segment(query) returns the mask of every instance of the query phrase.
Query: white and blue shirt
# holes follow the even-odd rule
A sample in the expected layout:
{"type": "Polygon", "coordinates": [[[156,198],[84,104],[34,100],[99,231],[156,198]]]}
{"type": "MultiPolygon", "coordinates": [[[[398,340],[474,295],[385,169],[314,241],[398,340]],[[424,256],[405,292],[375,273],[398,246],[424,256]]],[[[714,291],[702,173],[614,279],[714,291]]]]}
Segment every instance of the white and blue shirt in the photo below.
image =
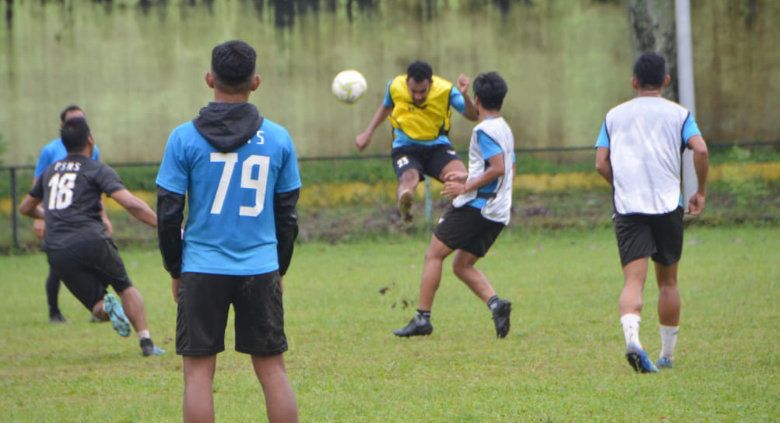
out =
{"type": "Polygon", "coordinates": [[[273,205],[273,194],[292,191],[301,187],[296,154],[290,135],[284,127],[265,119],[255,135],[244,145],[231,152],[221,154],[196,129],[192,122],[185,123],[174,129],[168,140],[156,182],[161,187],[171,192],[187,196],[189,212],[185,228],[182,271],[225,275],[244,276],[267,273],[278,269],[277,244],[273,205]]]}
{"type": "MultiPolygon", "coordinates": [[[[408,146],[419,146],[430,147],[440,145],[452,145],[447,135],[439,135],[434,141],[426,140],[415,140],[407,135],[400,128],[393,128],[394,137],[392,148],[408,146]]],[[[466,111],[466,107],[465,98],[454,84],[451,89],[449,98],[450,106],[463,115],[466,111]]],[[[390,88],[392,81],[391,79],[386,86],[386,91],[383,103],[383,107],[389,109],[395,106],[390,94],[390,88]]]]}
{"type": "Polygon", "coordinates": [[[691,137],[701,134],[694,118],[684,107],[661,97],[640,96],[617,106],[609,111],[602,126],[595,147],[609,148],[613,179],[615,211],[620,214],[664,214],[672,211],[681,205],[681,154],[691,137]]]}
{"type": "Polygon", "coordinates": [[[515,159],[514,150],[514,138],[511,129],[502,117],[497,117],[483,120],[473,129],[471,141],[469,147],[468,180],[472,180],[483,174],[489,167],[488,159],[502,153],[504,160],[504,175],[497,178],[479,189],[461,194],[453,200],[453,207],[469,206],[480,209],[484,218],[507,225],[510,221],[512,196],[513,168],[515,159]]]}
{"type": "MultiPolygon", "coordinates": [[[[56,138],[44,146],[41,150],[34,172],[34,178],[37,179],[41,176],[47,167],[56,162],[65,159],[68,155],[68,153],[60,138],[56,138]]],[[[95,144],[93,151],[92,159],[99,162],[99,149],[95,144]]]]}

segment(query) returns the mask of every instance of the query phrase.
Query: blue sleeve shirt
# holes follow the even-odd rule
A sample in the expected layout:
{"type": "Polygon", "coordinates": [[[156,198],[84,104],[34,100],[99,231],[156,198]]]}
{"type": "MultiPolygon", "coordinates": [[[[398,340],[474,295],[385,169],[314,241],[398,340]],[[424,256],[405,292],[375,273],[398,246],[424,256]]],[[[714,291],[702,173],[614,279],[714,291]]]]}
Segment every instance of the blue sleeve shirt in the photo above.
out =
{"type": "MultiPolygon", "coordinates": [[[[684,146],[688,146],[688,140],[692,137],[697,135],[701,136],[701,133],[693,115],[689,113],[683,125],[681,133],[682,141],[684,146]]],[[[606,121],[604,121],[601,126],[595,147],[599,147],[610,148],[610,140],[608,132],[606,128],[606,121]]]]}
{"type": "MultiPolygon", "coordinates": [[[[48,166],[67,157],[68,154],[66,149],[60,138],[57,138],[45,145],[41,150],[34,172],[34,178],[36,179],[40,177],[48,166]]],[[[92,158],[94,160],[99,161],[99,148],[95,145],[92,158]]]]}
{"type": "Polygon", "coordinates": [[[609,135],[606,128],[606,121],[604,121],[601,126],[597,140],[595,146],[596,148],[600,147],[609,148],[610,146],[610,142],[609,135]]]}
{"type": "Polygon", "coordinates": [[[683,143],[686,147],[688,144],[688,140],[692,137],[697,135],[701,136],[701,133],[695,120],[693,114],[689,113],[683,125],[682,134],[683,143]]]}
{"type": "Polygon", "coordinates": [[[174,129],[168,140],[156,181],[159,186],[169,191],[187,196],[189,210],[184,237],[183,271],[242,276],[255,275],[278,270],[277,244],[273,205],[273,194],[292,191],[301,187],[301,183],[294,146],[286,129],[266,118],[260,129],[246,144],[232,152],[220,153],[203,138],[190,121],[174,129]]]}

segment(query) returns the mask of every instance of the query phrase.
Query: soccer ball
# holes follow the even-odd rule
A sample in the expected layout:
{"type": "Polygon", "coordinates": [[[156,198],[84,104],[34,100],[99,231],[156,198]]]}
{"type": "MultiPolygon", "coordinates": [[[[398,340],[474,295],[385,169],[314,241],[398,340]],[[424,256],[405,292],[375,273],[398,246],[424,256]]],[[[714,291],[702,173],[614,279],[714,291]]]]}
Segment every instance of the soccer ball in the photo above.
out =
{"type": "Polygon", "coordinates": [[[359,99],[363,95],[367,88],[367,82],[361,73],[355,70],[346,70],[337,74],[332,83],[332,91],[338,100],[348,103],[352,103],[359,99]]]}

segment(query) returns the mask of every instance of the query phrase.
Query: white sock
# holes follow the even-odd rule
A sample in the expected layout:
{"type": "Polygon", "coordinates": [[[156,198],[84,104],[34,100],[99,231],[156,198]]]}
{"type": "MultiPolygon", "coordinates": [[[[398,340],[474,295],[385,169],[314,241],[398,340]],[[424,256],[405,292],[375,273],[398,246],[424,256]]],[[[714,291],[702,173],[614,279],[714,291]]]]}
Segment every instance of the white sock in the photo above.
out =
{"type": "Polygon", "coordinates": [[[632,343],[635,344],[641,348],[641,344],[639,340],[639,324],[641,320],[640,316],[636,314],[624,314],[620,319],[623,328],[626,344],[627,346],[632,343]]]}
{"type": "Polygon", "coordinates": [[[661,350],[660,357],[664,357],[672,359],[675,346],[676,346],[677,336],[679,332],[679,326],[668,326],[660,325],[659,331],[661,338],[661,350]]]}
{"type": "Polygon", "coordinates": [[[144,339],[151,339],[149,330],[142,330],[137,333],[138,337],[139,340],[144,339]]]}

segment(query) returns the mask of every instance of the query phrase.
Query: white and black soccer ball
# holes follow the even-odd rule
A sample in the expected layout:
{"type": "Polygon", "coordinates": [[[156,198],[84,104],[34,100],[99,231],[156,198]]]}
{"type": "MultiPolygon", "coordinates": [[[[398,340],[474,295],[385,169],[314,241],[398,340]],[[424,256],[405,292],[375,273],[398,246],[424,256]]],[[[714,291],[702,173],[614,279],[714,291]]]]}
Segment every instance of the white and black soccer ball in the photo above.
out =
{"type": "Polygon", "coordinates": [[[346,103],[352,103],[358,100],[365,92],[367,88],[367,84],[366,80],[361,73],[355,70],[345,70],[338,73],[332,83],[332,92],[336,97],[337,99],[346,103]]]}

